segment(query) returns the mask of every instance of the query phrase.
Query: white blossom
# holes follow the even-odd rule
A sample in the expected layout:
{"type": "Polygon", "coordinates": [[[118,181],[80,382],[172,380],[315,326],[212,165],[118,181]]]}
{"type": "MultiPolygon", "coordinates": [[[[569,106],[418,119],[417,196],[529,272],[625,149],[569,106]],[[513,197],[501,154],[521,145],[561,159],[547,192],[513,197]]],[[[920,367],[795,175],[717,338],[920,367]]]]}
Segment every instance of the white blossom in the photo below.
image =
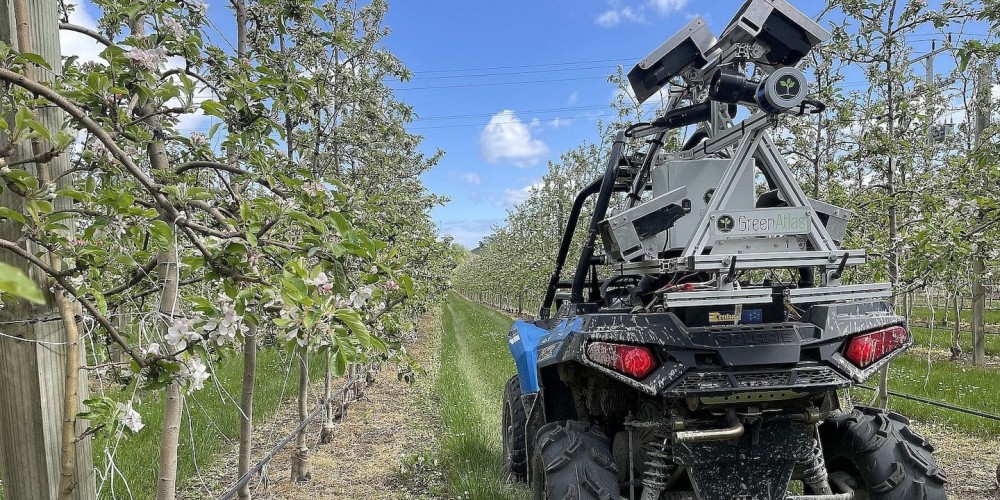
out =
{"type": "Polygon", "coordinates": [[[214,319],[209,320],[202,328],[209,333],[209,338],[219,346],[223,345],[227,342],[233,342],[237,332],[241,333],[245,333],[250,329],[243,322],[243,318],[238,315],[234,307],[230,306],[224,309],[222,318],[218,320],[214,319]]]}
{"type": "Polygon", "coordinates": [[[184,29],[182,25],[174,18],[170,16],[165,16],[163,19],[163,25],[173,34],[175,38],[179,40],[183,40],[187,37],[184,29]]]}
{"type": "Polygon", "coordinates": [[[371,296],[374,290],[371,286],[366,286],[360,288],[351,294],[350,299],[351,306],[358,310],[363,307],[371,296]]]}
{"type": "Polygon", "coordinates": [[[120,402],[116,404],[116,411],[117,415],[120,415],[118,419],[124,426],[128,428],[135,434],[145,427],[141,416],[132,406],[132,402],[130,401],[124,404],[120,402]]]}
{"type": "Polygon", "coordinates": [[[193,342],[202,339],[201,334],[196,331],[193,326],[194,320],[188,318],[178,317],[173,319],[167,333],[166,340],[174,351],[180,351],[185,349],[189,342],[193,342]]]}
{"type": "Polygon", "coordinates": [[[158,47],[153,49],[146,49],[134,48],[125,54],[125,57],[137,65],[150,70],[157,70],[165,64],[167,57],[165,49],[158,47]]]}
{"type": "Polygon", "coordinates": [[[203,146],[208,146],[208,139],[206,135],[198,132],[191,133],[190,139],[192,146],[196,148],[203,146]]]}
{"type": "Polygon", "coordinates": [[[208,10],[211,5],[201,0],[189,0],[189,3],[193,8],[198,10],[201,15],[207,15],[208,10]]]}
{"type": "Polygon", "coordinates": [[[332,292],[333,288],[333,283],[329,279],[325,272],[321,271],[317,275],[315,279],[308,279],[304,282],[317,287],[318,291],[322,294],[328,294],[332,292]]]}
{"type": "Polygon", "coordinates": [[[210,376],[204,363],[198,357],[192,357],[182,362],[179,374],[182,379],[187,381],[188,387],[187,393],[190,394],[204,387],[204,383],[210,376]]]}
{"type": "Polygon", "coordinates": [[[303,190],[311,196],[315,196],[320,193],[328,191],[324,183],[318,182],[312,182],[303,184],[303,190]]]}
{"type": "Polygon", "coordinates": [[[160,354],[160,345],[154,342],[149,344],[146,348],[140,348],[139,351],[143,356],[158,355],[160,354]]]}

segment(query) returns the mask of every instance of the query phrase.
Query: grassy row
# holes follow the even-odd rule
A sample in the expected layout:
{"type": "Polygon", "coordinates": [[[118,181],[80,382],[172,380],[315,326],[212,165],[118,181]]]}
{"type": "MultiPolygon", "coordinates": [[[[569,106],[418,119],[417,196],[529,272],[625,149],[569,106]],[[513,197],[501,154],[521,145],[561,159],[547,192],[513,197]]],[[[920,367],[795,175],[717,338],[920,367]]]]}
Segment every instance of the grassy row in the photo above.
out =
{"type": "Polygon", "coordinates": [[[521,485],[503,481],[502,474],[501,422],[501,399],[505,382],[515,371],[507,346],[505,334],[511,325],[511,318],[488,308],[474,304],[452,293],[443,305],[442,322],[441,368],[435,389],[441,400],[442,421],[445,431],[441,441],[442,462],[448,468],[447,475],[454,497],[480,499],[528,499],[530,493],[521,485]]]}
{"type": "MultiPolygon", "coordinates": [[[[967,366],[964,362],[938,361],[928,363],[926,357],[912,354],[905,354],[892,362],[889,373],[890,381],[890,390],[945,402],[995,415],[1000,415],[1000,394],[992,385],[1000,373],[997,369],[967,366]]],[[[984,436],[1000,436],[1000,422],[899,398],[890,398],[891,408],[911,418],[948,424],[969,433],[984,436]]],[[[865,400],[873,395],[856,389],[853,396],[865,400]]]]}
{"type": "MultiPolygon", "coordinates": [[[[928,307],[913,307],[911,311],[911,320],[927,321],[931,319],[932,315],[932,310],[928,307]]],[[[951,309],[950,305],[947,311],[942,307],[936,307],[933,311],[933,316],[937,322],[941,322],[946,316],[950,324],[954,320],[952,307],[951,309]]],[[[987,309],[984,314],[985,322],[989,325],[993,325],[1000,324],[1000,309],[987,309]]],[[[965,309],[960,310],[961,323],[965,324],[964,328],[968,328],[971,323],[971,312],[967,301],[965,309]]]]}
{"type": "MultiPolygon", "coordinates": [[[[196,465],[203,470],[221,452],[238,439],[240,416],[238,406],[242,376],[242,357],[234,356],[214,363],[214,371],[224,392],[208,381],[205,388],[186,398],[186,407],[182,415],[178,454],[178,486],[183,487],[193,481],[198,484],[196,465]]],[[[160,434],[163,416],[162,391],[145,393],[140,389],[137,397],[143,401],[136,408],[142,415],[146,427],[136,435],[121,440],[115,449],[115,436],[102,436],[94,441],[95,468],[102,472],[107,464],[106,450],[114,455],[114,464],[120,471],[119,479],[106,482],[100,498],[129,498],[128,489],[134,498],[154,498],[160,434]],[[120,477],[128,479],[127,487],[120,477]]],[[[297,369],[293,366],[285,382],[290,356],[282,352],[284,358],[274,349],[261,349],[258,354],[258,375],[255,382],[255,400],[253,418],[255,422],[264,421],[270,417],[281,402],[282,386],[286,399],[295,395],[297,369]]],[[[132,396],[134,385],[108,395],[116,399],[127,400],[132,396]]],[[[323,366],[319,359],[310,363],[310,375],[315,378],[321,374],[323,366]]],[[[266,446],[271,443],[257,443],[257,446],[266,446]]]]}
{"type": "MultiPolygon", "coordinates": [[[[911,326],[910,330],[914,338],[914,343],[916,346],[938,350],[947,351],[951,347],[952,329],[938,326],[932,329],[927,327],[911,326]]],[[[989,334],[985,336],[985,352],[987,356],[1000,356],[1000,335],[996,334],[989,334]]],[[[967,331],[961,331],[959,339],[960,346],[966,354],[972,351],[972,333],[967,331]]]]}

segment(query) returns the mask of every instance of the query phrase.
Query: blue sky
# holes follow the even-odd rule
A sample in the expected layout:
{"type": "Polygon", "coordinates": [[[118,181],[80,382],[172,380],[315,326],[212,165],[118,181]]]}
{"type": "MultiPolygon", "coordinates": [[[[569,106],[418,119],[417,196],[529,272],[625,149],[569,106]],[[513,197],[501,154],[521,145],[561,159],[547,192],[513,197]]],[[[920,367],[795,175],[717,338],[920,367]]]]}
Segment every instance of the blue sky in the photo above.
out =
{"type": "MultiPolygon", "coordinates": [[[[489,232],[544,174],[548,162],[585,141],[597,141],[597,120],[610,118],[615,89],[605,79],[621,63],[626,71],[696,15],[702,16],[715,34],[720,33],[744,0],[539,0],[535,1],[391,0],[386,23],[391,31],[384,44],[415,74],[411,81],[391,83],[400,99],[413,106],[418,117],[409,129],[424,136],[423,148],[429,155],[440,148],[447,153],[438,166],[423,177],[427,188],[452,200],[431,213],[443,233],[472,248],[489,232]]],[[[80,34],[63,33],[64,53],[74,53],[85,59],[95,59],[101,49],[80,34]]],[[[224,0],[215,0],[208,13],[223,34],[232,35],[232,14],[224,0]]],[[[84,0],[70,22],[92,27],[98,11],[89,1],[84,0]]],[[[206,132],[212,123],[201,114],[183,116],[180,129],[189,132],[206,132]]],[[[791,0],[796,7],[814,18],[827,4],[817,0],[791,0]]],[[[931,36],[912,40],[916,52],[929,50],[931,36]]],[[[952,65],[940,58],[935,62],[943,73],[952,65]]]]}

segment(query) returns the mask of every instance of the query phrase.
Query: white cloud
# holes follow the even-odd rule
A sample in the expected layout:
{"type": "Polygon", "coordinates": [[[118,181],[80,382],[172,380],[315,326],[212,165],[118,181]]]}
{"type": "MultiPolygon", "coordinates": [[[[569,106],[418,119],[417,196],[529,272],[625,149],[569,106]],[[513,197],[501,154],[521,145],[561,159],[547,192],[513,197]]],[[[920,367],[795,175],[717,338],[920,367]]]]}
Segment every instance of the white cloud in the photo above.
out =
{"type": "Polygon", "coordinates": [[[527,200],[534,190],[539,189],[543,186],[543,182],[535,182],[519,189],[512,189],[508,188],[504,190],[504,199],[503,201],[505,205],[513,207],[527,200]]]}
{"type": "Polygon", "coordinates": [[[496,164],[506,160],[519,167],[525,167],[536,164],[549,153],[549,148],[543,141],[533,138],[529,127],[516,117],[513,110],[504,110],[492,116],[480,136],[480,147],[482,155],[488,162],[496,164]]]}
{"type": "Polygon", "coordinates": [[[629,21],[639,23],[645,23],[644,8],[634,9],[628,5],[619,9],[611,9],[600,14],[595,21],[599,25],[603,27],[612,27],[623,21],[629,21]]]}
{"type": "Polygon", "coordinates": [[[478,247],[481,240],[485,237],[493,232],[493,227],[503,222],[502,220],[491,219],[447,221],[441,223],[440,234],[453,237],[455,241],[471,249],[478,247]]]}
{"type": "Polygon", "coordinates": [[[474,172],[467,172],[459,175],[459,179],[460,179],[470,184],[475,185],[481,185],[482,181],[478,173],[474,172]]]}
{"type": "Polygon", "coordinates": [[[576,104],[578,102],[579,94],[576,90],[575,92],[574,90],[567,100],[567,104],[572,105],[576,104]]]}
{"type": "MultiPolygon", "coordinates": [[[[103,45],[86,35],[65,30],[59,30],[61,51],[64,57],[77,56],[80,62],[105,62],[99,55],[104,49],[103,45]]],[[[95,16],[90,12],[87,3],[80,1],[69,15],[69,23],[93,30],[98,30],[95,16]]]]}
{"type": "Polygon", "coordinates": [[[561,119],[560,117],[556,117],[548,122],[549,127],[553,129],[557,129],[569,126],[574,122],[570,119],[561,119]]]}
{"type": "Polygon", "coordinates": [[[604,12],[597,17],[595,21],[597,24],[603,27],[611,27],[617,25],[620,21],[620,15],[617,11],[613,10],[608,11],[604,12]]]}
{"type": "Polygon", "coordinates": [[[656,10],[658,14],[662,15],[681,10],[685,7],[689,0],[650,0],[649,4],[656,10]]]}
{"type": "Polygon", "coordinates": [[[687,4],[689,0],[646,0],[636,6],[626,5],[622,6],[622,0],[609,0],[608,4],[611,8],[596,16],[595,23],[602,27],[609,28],[626,21],[643,24],[647,22],[646,13],[651,10],[658,16],[663,16],[683,9],[687,4]]]}

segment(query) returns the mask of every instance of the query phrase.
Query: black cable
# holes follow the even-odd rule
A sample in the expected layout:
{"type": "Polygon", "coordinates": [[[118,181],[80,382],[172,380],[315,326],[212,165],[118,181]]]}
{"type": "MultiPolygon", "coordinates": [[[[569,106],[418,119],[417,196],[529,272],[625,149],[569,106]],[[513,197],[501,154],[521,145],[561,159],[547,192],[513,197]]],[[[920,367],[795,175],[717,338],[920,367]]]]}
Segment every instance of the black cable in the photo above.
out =
{"type": "Polygon", "coordinates": [[[805,114],[807,105],[813,108],[809,110],[809,114],[817,114],[821,113],[826,110],[826,104],[818,100],[812,99],[804,99],[799,106],[799,111],[796,116],[801,116],[805,114]]]}
{"type": "Polygon", "coordinates": [[[651,124],[648,122],[637,122],[627,127],[624,132],[626,137],[632,137],[633,131],[641,127],[647,127],[651,124]]]}

